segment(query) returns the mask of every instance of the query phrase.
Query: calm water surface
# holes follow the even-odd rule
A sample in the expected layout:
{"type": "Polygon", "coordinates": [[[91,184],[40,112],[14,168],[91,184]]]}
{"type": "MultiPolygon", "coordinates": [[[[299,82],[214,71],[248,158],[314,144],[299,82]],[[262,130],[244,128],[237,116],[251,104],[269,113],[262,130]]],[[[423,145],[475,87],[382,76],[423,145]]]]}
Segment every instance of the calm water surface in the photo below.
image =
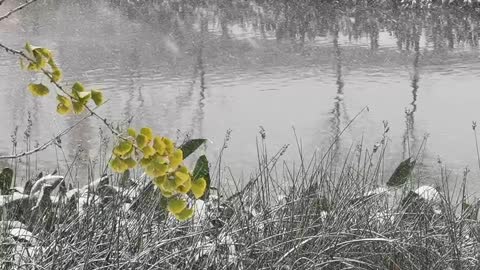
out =
{"type": "MultiPolygon", "coordinates": [[[[362,141],[368,149],[381,140],[384,120],[390,125],[386,170],[391,171],[399,161],[418,150],[425,135],[429,136],[422,158],[424,167],[439,171],[437,162],[439,158],[455,173],[451,179],[461,178],[463,167],[470,166],[473,180],[479,175],[471,120],[480,120],[480,64],[478,44],[480,18],[474,14],[440,10],[425,12],[397,12],[367,9],[335,9],[323,6],[309,6],[299,1],[272,4],[262,1],[214,1],[203,5],[182,1],[153,2],[105,1],[42,1],[0,24],[0,42],[14,48],[21,48],[26,41],[52,49],[65,73],[65,84],[71,84],[77,80],[88,86],[104,89],[109,102],[97,111],[112,121],[124,121],[132,117],[135,128],[147,125],[162,134],[175,137],[180,132],[211,139],[206,151],[214,160],[220,150],[227,130],[232,129],[231,137],[223,159],[237,177],[248,176],[256,166],[256,140],[262,127],[266,130],[268,146],[272,154],[285,144],[295,144],[294,129],[308,155],[315,149],[325,149],[335,136],[367,105],[370,111],[362,113],[344,133],[337,146],[345,149],[362,141]]],[[[32,98],[25,86],[33,79],[31,74],[20,71],[17,58],[2,51],[0,57],[0,153],[12,152],[11,136],[18,125],[18,152],[25,149],[24,135],[30,111],[33,124],[31,131],[32,144],[41,143],[77,121],[79,117],[61,117],[54,114],[55,102],[53,98],[32,98]]],[[[74,160],[79,146],[84,150],[78,156],[80,164],[96,158],[101,144],[98,121],[92,118],[87,120],[61,142],[62,149],[49,149],[36,156],[39,168],[51,168],[74,160]]],[[[285,155],[287,161],[296,160],[297,150],[292,146],[285,155]]],[[[7,1],[0,8],[0,15],[15,6],[15,1],[7,1]]],[[[471,190],[480,191],[473,182],[471,190]]]]}

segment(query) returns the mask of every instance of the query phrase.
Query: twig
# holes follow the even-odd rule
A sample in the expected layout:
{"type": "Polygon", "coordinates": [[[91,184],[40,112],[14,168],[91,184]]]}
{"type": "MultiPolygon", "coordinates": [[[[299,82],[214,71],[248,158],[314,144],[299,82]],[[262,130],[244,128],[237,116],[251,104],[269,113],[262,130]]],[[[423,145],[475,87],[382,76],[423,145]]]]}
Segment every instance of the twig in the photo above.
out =
{"type": "Polygon", "coordinates": [[[333,147],[334,145],[340,138],[343,134],[358,117],[365,111],[369,111],[369,109],[367,105],[366,107],[362,108],[347,124],[340,132],[338,135],[336,135],[334,140],[330,145],[326,152],[322,157],[320,161],[320,165],[322,163],[327,156],[330,151],[333,147]]]}
{"type": "MultiPolygon", "coordinates": [[[[111,132],[113,134],[117,137],[122,140],[128,140],[124,137],[116,130],[113,127],[108,121],[107,119],[99,115],[91,108],[86,105],[84,105],[85,109],[92,115],[94,116],[98,119],[103,122],[103,123],[111,132]]],[[[50,80],[59,90],[72,99],[74,99],[74,97],[64,89],[62,85],[61,85],[53,79],[52,74],[47,70],[42,68],[42,71],[50,80]]],[[[0,43],[0,48],[4,49],[9,53],[17,55],[23,58],[32,63],[36,62],[31,58],[21,51],[15,50],[8,47],[0,43]]]]}
{"type": "MultiPolygon", "coordinates": [[[[22,9],[31,4],[37,1],[38,0],[31,0],[11,10],[4,15],[0,17],[0,21],[1,21],[7,18],[14,13],[21,10],[22,9]]],[[[6,0],[0,0],[0,5],[4,3],[3,2],[6,0]]]]}
{"type": "Polygon", "coordinates": [[[477,125],[476,121],[473,121],[472,124],[472,128],[474,132],[475,141],[476,149],[477,159],[479,167],[480,169],[480,156],[478,140],[476,130],[477,125]]]}
{"type": "Polygon", "coordinates": [[[92,115],[88,115],[83,118],[73,125],[64,130],[55,136],[50,140],[46,142],[42,145],[29,151],[28,151],[21,153],[12,155],[0,156],[0,160],[5,159],[14,159],[30,155],[44,150],[54,143],[60,138],[71,131],[74,128],[86,119],[90,117],[92,115]]]}

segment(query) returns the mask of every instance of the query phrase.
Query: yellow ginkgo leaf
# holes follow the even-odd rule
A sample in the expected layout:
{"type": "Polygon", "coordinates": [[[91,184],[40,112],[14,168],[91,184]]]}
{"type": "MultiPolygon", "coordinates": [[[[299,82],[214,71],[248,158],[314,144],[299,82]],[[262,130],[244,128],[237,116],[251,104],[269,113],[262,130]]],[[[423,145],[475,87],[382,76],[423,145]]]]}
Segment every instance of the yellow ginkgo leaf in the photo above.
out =
{"type": "Polygon", "coordinates": [[[87,104],[89,100],[91,97],[91,92],[83,91],[85,92],[78,92],[77,91],[76,96],[80,102],[81,101],[83,104],[87,104]]]}
{"type": "Polygon", "coordinates": [[[183,185],[177,186],[176,191],[179,193],[183,194],[187,194],[191,189],[192,185],[192,181],[190,180],[186,181],[182,184],[183,185]]]}
{"type": "Polygon", "coordinates": [[[54,68],[51,75],[52,75],[52,81],[55,82],[59,82],[62,78],[63,76],[61,70],[57,68],[54,68]]]}
{"type": "Polygon", "coordinates": [[[67,96],[57,95],[57,98],[56,98],[58,102],[64,104],[68,106],[68,104],[71,104],[71,102],[70,98],[66,97],[67,96]]]}
{"type": "Polygon", "coordinates": [[[35,59],[35,64],[37,65],[38,69],[42,69],[46,67],[47,61],[47,59],[42,55],[38,49],[34,49],[36,50],[33,50],[33,55],[35,59]]]}
{"type": "Polygon", "coordinates": [[[153,183],[158,187],[160,188],[160,187],[164,185],[164,184],[167,180],[167,176],[165,175],[163,176],[157,177],[153,179],[153,183]]]}
{"type": "Polygon", "coordinates": [[[162,141],[163,141],[166,147],[166,152],[169,154],[173,153],[175,146],[174,148],[174,144],[173,141],[166,137],[162,137],[162,141]]]}
{"type": "Polygon", "coordinates": [[[113,149],[113,153],[118,156],[122,156],[126,154],[131,151],[131,150],[133,146],[131,142],[127,141],[122,141],[113,149]]]}
{"type": "Polygon", "coordinates": [[[162,190],[161,188],[161,192],[162,196],[166,197],[164,198],[169,198],[173,196],[173,193],[168,191],[162,190]]]}
{"type": "Polygon", "coordinates": [[[145,158],[148,158],[152,156],[156,153],[155,149],[151,146],[150,145],[146,145],[146,146],[142,148],[142,151],[145,158]]]}
{"type": "Polygon", "coordinates": [[[146,146],[148,142],[147,138],[142,134],[138,134],[136,137],[137,146],[141,149],[142,148],[146,146]]]}
{"type": "Polygon", "coordinates": [[[57,98],[56,98],[58,102],[57,108],[57,112],[62,115],[68,114],[72,109],[72,103],[70,99],[70,98],[61,95],[57,95],[57,98]]]}
{"type": "Polygon", "coordinates": [[[170,156],[170,164],[171,168],[177,168],[183,161],[183,153],[181,149],[175,149],[173,153],[170,156]]]}
{"type": "Polygon", "coordinates": [[[118,172],[116,173],[121,173],[125,172],[128,168],[128,166],[123,160],[118,157],[115,157],[112,161],[111,159],[110,165],[113,171],[118,172]]]}
{"type": "Polygon", "coordinates": [[[175,174],[175,178],[174,180],[177,187],[183,185],[185,182],[190,180],[190,178],[189,174],[178,171],[176,171],[175,174]]]}
{"type": "Polygon", "coordinates": [[[201,198],[204,194],[206,190],[207,184],[206,180],[203,178],[199,178],[201,179],[196,179],[192,184],[191,190],[194,195],[197,199],[201,198]]]}
{"type": "Polygon", "coordinates": [[[130,158],[125,159],[124,161],[125,163],[128,167],[130,169],[134,168],[137,164],[137,163],[134,159],[130,157],[130,158]]]}
{"type": "Polygon", "coordinates": [[[177,220],[181,221],[185,221],[191,219],[193,216],[194,212],[193,208],[185,208],[179,213],[174,215],[177,219],[177,220]]]}
{"type": "Polygon", "coordinates": [[[131,128],[128,128],[127,130],[127,134],[132,137],[134,138],[136,137],[136,133],[135,129],[131,128]]]}
{"type": "Polygon", "coordinates": [[[141,128],[140,133],[145,136],[148,142],[152,140],[153,138],[153,132],[151,128],[145,127],[143,128],[141,128]]]}
{"type": "Polygon", "coordinates": [[[103,93],[101,91],[97,90],[91,90],[91,97],[94,102],[96,106],[100,106],[104,102],[103,97],[103,93]]]}
{"type": "Polygon", "coordinates": [[[140,161],[140,165],[145,168],[149,166],[152,161],[152,158],[142,158],[140,161]]]}
{"type": "Polygon", "coordinates": [[[35,63],[31,62],[33,63],[31,63],[27,66],[27,70],[30,71],[38,71],[40,70],[39,66],[35,63]]]}
{"type": "Polygon", "coordinates": [[[84,92],[85,90],[84,85],[79,82],[75,82],[73,86],[72,87],[72,93],[74,93],[74,95],[75,95],[80,92],[84,92]]]}
{"type": "Polygon", "coordinates": [[[152,177],[159,177],[165,175],[168,170],[168,166],[165,164],[161,164],[157,162],[153,161],[151,161],[146,167],[145,171],[147,175],[148,175],[152,177]]]}
{"type": "Polygon", "coordinates": [[[186,166],[182,165],[183,166],[179,166],[177,169],[177,171],[187,174],[189,174],[189,170],[186,166]]]}
{"type": "Polygon", "coordinates": [[[48,60],[50,60],[53,56],[52,52],[48,49],[44,48],[37,48],[33,50],[37,52],[40,54],[48,60]]]}
{"type": "Polygon", "coordinates": [[[41,84],[34,84],[32,83],[28,85],[28,87],[29,91],[35,96],[45,96],[49,94],[49,90],[48,87],[40,83],[41,84]]]}
{"type": "Polygon", "coordinates": [[[176,188],[176,185],[174,181],[167,178],[167,180],[161,185],[161,189],[169,192],[174,192],[176,188]]]}
{"type": "Polygon", "coordinates": [[[71,109],[71,107],[69,107],[61,103],[58,103],[57,108],[57,113],[59,113],[61,115],[65,115],[69,113],[70,113],[71,109]]]}
{"type": "Polygon", "coordinates": [[[73,109],[73,111],[77,114],[79,114],[83,112],[85,108],[83,103],[82,105],[82,102],[78,101],[72,101],[73,109]]]}
{"type": "Polygon", "coordinates": [[[161,137],[156,136],[153,140],[153,147],[157,152],[160,155],[164,155],[164,154],[166,147],[165,143],[163,142],[161,137]]]}
{"type": "Polygon", "coordinates": [[[185,200],[174,198],[170,198],[168,201],[167,207],[168,211],[174,214],[178,214],[182,212],[187,206],[187,202],[185,200]]]}

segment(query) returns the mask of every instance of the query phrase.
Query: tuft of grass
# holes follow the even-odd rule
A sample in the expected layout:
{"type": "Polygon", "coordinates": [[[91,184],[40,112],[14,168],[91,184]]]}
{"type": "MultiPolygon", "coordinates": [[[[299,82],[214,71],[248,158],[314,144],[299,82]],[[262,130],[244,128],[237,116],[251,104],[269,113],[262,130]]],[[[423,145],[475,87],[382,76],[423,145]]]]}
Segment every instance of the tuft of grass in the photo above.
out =
{"type": "Polygon", "coordinates": [[[264,135],[258,142],[258,171],[243,188],[220,194],[213,188],[207,201],[192,201],[196,208],[195,219],[180,223],[165,212],[159,194],[150,194],[134,211],[130,205],[138,198],[149,179],[135,173],[115,176],[106,176],[77,189],[65,189],[51,196],[51,203],[40,212],[34,207],[40,198],[30,197],[2,203],[3,209],[1,229],[1,253],[2,269],[236,269],[467,269],[479,268],[478,253],[480,235],[478,219],[470,214],[478,210],[478,203],[469,206],[469,213],[462,202],[466,200],[464,192],[457,198],[449,185],[448,173],[443,167],[439,180],[438,198],[431,200],[415,191],[404,188],[388,188],[383,185],[381,167],[385,145],[373,150],[352,146],[340,163],[337,154],[314,154],[309,160],[299,149],[300,163],[297,167],[278,162],[285,149],[281,149],[273,156],[268,155],[264,135]]]}

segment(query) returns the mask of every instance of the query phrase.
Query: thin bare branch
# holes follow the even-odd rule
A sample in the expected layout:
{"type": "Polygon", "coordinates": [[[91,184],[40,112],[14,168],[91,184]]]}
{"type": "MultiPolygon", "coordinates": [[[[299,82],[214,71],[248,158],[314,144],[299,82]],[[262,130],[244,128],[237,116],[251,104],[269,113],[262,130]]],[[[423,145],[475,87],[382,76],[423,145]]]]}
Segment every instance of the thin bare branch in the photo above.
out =
{"type": "MultiPolygon", "coordinates": [[[[14,13],[21,10],[31,4],[37,1],[38,0],[29,0],[23,4],[11,10],[4,15],[0,17],[0,21],[1,21],[7,18],[13,14],[14,13]]],[[[0,0],[0,5],[4,3],[3,2],[6,0],[0,0]]]]}
{"type": "Polygon", "coordinates": [[[38,152],[42,151],[46,149],[57,141],[63,136],[67,134],[82,122],[93,115],[89,114],[81,119],[73,125],[67,128],[55,136],[50,140],[46,142],[40,146],[28,151],[17,154],[10,155],[0,156],[0,160],[7,159],[14,159],[22,157],[31,155],[38,152]]]}
{"type": "MultiPolygon", "coordinates": [[[[126,140],[108,121],[107,119],[103,117],[96,113],[93,109],[86,105],[84,105],[87,111],[101,121],[111,132],[113,134],[120,139],[125,140],[126,140]]],[[[48,70],[42,69],[42,71],[50,80],[59,90],[69,97],[73,99],[74,98],[69,92],[64,89],[64,87],[54,80],[51,73],[48,70]]],[[[6,49],[5,50],[9,53],[14,54],[19,56],[30,62],[35,62],[34,60],[21,51],[16,50],[6,46],[4,44],[0,43],[0,48],[6,49]]]]}

